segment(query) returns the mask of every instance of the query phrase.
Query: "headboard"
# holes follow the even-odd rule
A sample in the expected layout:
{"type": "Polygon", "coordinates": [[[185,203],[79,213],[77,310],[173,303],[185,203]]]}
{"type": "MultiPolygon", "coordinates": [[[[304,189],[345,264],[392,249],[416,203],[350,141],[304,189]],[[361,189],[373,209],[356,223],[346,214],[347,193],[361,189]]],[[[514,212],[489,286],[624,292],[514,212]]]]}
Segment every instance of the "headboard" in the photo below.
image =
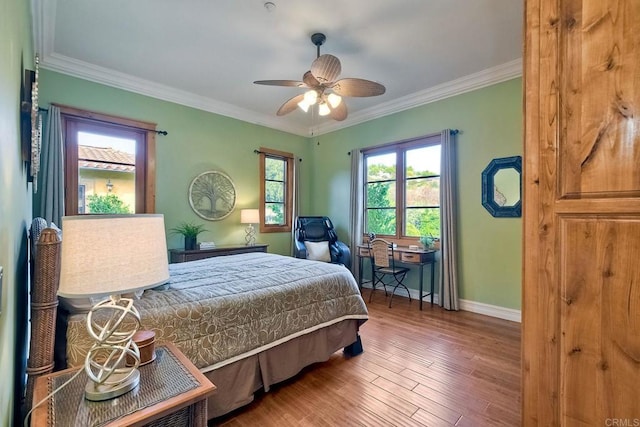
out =
{"type": "Polygon", "coordinates": [[[43,228],[41,218],[36,218],[32,224],[31,233],[31,245],[32,255],[30,301],[31,313],[31,327],[29,349],[29,355],[27,365],[27,388],[25,406],[27,411],[31,408],[35,378],[53,371],[54,367],[54,346],[56,331],[56,323],[58,300],[57,293],[60,275],[61,243],[57,230],[53,228],[43,228]]]}

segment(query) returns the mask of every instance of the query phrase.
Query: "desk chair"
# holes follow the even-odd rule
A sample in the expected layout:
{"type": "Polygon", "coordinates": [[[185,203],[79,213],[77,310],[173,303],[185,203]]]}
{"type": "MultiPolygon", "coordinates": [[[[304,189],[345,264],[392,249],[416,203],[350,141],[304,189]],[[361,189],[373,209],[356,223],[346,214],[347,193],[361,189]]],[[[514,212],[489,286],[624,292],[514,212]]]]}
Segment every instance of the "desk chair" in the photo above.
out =
{"type": "Polygon", "coordinates": [[[398,287],[402,287],[406,290],[411,303],[411,297],[408,288],[402,283],[407,273],[410,269],[406,267],[396,267],[393,245],[389,242],[383,239],[376,238],[369,242],[369,250],[371,258],[372,272],[372,290],[369,299],[370,303],[377,284],[381,283],[385,291],[385,297],[387,293],[386,285],[393,286],[389,303],[389,307],[391,307],[393,297],[398,287]],[[384,279],[388,276],[392,276],[394,283],[385,283],[384,279]]]}

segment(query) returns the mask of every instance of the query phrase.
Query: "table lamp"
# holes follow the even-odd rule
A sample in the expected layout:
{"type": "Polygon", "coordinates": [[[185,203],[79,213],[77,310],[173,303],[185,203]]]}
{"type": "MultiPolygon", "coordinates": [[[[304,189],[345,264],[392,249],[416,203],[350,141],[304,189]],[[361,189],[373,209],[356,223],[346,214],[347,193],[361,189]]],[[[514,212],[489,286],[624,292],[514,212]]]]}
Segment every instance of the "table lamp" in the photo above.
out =
{"type": "Polygon", "coordinates": [[[85,359],[85,371],[89,377],[84,396],[90,401],[101,401],[117,397],[135,388],[139,382],[140,375],[138,369],[141,354],[132,338],[140,325],[140,316],[133,303],[133,299],[123,295],[155,287],[167,282],[169,278],[166,241],[163,214],[138,214],[134,215],[101,215],[67,216],[62,218],[63,235],[61,253],[61,269],[58,296],[70,298],[107,297],[93,306],[87,316],[87,329],[94,342],[85,359]],[[128,368],[125,363],[127,354],[135,362],[128,368]]]}
{"type": "Polygon", "coordinates": [[[255,223],[259,223],[259,209],[241,209],[241,224],[248,224],[245,230],[246,234],[245,239],[247,246],[251,246],[255,245],[255,229],[253,225],[255,223]]]}

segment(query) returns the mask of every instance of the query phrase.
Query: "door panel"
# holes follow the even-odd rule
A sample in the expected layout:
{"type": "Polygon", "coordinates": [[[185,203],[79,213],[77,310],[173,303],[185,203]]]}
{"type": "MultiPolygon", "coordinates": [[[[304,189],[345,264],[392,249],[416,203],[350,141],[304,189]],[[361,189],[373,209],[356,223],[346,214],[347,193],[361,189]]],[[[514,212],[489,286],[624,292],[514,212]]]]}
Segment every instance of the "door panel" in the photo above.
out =
{"type": "Polygon", "coordinates": [[[640,369],[640,0],[526,0],[525,58],[525,141],[523,175],[523,411],[523,424],[534,426],[573,426],[640,425],[640,401],[638,394],[640,369]]]}
{"type": "Polygon", "coordinates": [[[638,365],[640,361],[640,280],[640,252],[636,240],[640,234],[640,219],[589,217],[560,218],[560,247],[564,248],[561,258],[561,359],[562,385],[560,406],[564,409],[564,425],[571,425],[587,421],[596,425],[607,419],[626,418],[632,419],[637,409],[638,365]]]}
{"type": "Polygon", "coordinates": [[[640,149],[638,127],[640,123],[640,60],[638,56],[640,37],[638,18],[640,14],[640,2],[636,0],[603,1],[563,0],[561,4],[559,29],[560,51],[558,74],[560,81],[561,121],[562,143],[560,148],[561,180],[562,197],[615,197],[640,195],[640,149]]]}

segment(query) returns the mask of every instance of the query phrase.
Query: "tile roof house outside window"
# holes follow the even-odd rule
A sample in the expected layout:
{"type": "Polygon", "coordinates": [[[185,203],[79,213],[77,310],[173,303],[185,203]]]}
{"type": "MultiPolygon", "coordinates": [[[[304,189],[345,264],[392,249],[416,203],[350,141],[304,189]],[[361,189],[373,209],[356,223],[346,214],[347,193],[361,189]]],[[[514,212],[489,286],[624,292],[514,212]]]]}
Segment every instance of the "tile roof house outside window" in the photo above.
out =
{"type": "Polygon", "coordinates": [[[79,171],[78,192],[78,201],[79,213],[91,213],[89,207],[89,195],[106,195],[110,193],[116,195],[133,213],[135,205],[135,155],[111,148],[107,148],[78,145],[78,167],[79,171]]]}

